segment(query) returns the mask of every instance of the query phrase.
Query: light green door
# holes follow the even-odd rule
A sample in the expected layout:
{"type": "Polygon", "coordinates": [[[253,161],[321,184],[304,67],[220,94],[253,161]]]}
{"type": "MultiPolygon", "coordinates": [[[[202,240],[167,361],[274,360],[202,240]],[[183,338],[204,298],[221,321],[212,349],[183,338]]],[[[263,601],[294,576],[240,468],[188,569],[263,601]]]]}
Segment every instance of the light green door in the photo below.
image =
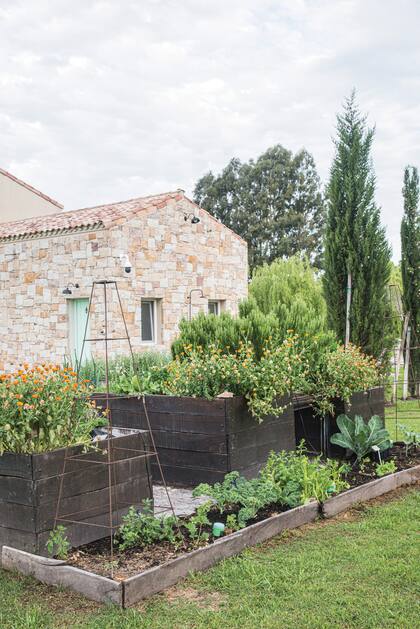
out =
{"type": "MultiPolygon", "coordinates": [[[[85,298],[79,299],[68,299],[69,317],[69,334],[70,354],[72,363],[75,367],[80,359],[84,337],[89,304],[89,299],[85,298]]],[[[91,358],[91,342],[85,342],[83,351],[82,364],[91,358]]],[[[90,338],[89,333],[89,325],[86,334],[86,338],[90,338]]]]}

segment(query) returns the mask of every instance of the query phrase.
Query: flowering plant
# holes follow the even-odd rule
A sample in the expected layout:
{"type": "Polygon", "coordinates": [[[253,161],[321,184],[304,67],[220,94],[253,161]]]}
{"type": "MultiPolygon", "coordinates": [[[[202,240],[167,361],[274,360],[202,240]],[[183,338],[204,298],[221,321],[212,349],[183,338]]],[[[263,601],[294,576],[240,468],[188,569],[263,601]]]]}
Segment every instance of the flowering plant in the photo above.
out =
{"type": "Polygon", "coordinates": [[[104,419],[99,416],[92,401],[88,399],[91,389],[87,380],[79,382],[76,373],[69,367],[62,368],[57,365],[43,363],[32,367],[26,364],[16,371],[0,375],[0,455],[5,452],[24,453],[36,453],[76,444],[89,444],[91,440],[90,434],[93,428],[104,423],[104,419]]]}
{"type": "Polygon", "coordinates": [[[182,353],[166,367],[168,375],[164,388],[166,393],[174,395],[184,395],[211,399],[226,391],[238,395],[244,395],[248,402],[248,406],[254,417],[260,421],[267,415],[281,413],[284,409],[278,406],[277,399],[292,389],[294,384],[305,380],[307,369],[296,348],[296,337],[289,337],[280,345],[273,344],[269,341],[263,350],[261,358],[257,360],[252,343],[240,343],[238,349],[231,354],[229,347],[224,351],[213,344],[204,349],[200,346],[194,348],[190,345],[186,345],[182,353]]]}
{"type": "Polygon", "coordinates": [[[314,396],[316,406],[321,414],[333,412],[333,400],[338,398],[348,402],[354,392],[366,390],[378,384],[380,376],[376,360],[366,355],[356,346],[349,344],[347,348],[341,345],[337,346],[335,350],[325,353],[318,364],[316,372],[312,376],[307,390],[314,396]]]}

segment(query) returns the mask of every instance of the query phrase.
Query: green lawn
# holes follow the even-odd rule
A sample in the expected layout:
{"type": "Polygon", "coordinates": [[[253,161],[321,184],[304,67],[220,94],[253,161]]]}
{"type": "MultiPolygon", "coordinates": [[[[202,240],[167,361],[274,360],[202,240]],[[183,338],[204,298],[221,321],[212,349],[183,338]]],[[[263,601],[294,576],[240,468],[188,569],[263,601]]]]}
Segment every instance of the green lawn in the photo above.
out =
{"type": "Polygon", "coordinates": [[[403,438],[402,432],[398,429],[397,424],[401,424],[420,433],[420,400],[413,400],[397,400],[397,403],[391,406],[387,406],[385,409],[385,417],[386,427],[389,432],[393,440],[399,440],[403,438]]]}
{"type": "Polygon", "coordinates": [[[0,628],[5,629],[48,629],[62,627],[82,627],[86,629],[265,629],[388,628],[414,629],[420,626],[420,550],[418,542],[418,523],[420,519],[420,492],[408,490],[388,503],[361,508],[335,521],[307,526],[227,561],[207,573],[191,577],[178,587],[128,611],[101,607],[72,594],[43,586],[32,581],[0,571],[0,628]]]}
{"type": "MultiPolygon", "coordinates": [[[[409,399],[405,401],[402,400],[403,378],[403,370],[401,370],[397,386],[397,402],[390,406],[386,406],[385,411],[385,420],[386,426],[393,440],[400,440],[404,437],[398,428],[397,424],[402,424],[413,430],[420,432],[420,399],[409,399]]],[[[392,375],[386,388],[385,395],[387,400],[391,400],[393,376],[392,375]]]]}

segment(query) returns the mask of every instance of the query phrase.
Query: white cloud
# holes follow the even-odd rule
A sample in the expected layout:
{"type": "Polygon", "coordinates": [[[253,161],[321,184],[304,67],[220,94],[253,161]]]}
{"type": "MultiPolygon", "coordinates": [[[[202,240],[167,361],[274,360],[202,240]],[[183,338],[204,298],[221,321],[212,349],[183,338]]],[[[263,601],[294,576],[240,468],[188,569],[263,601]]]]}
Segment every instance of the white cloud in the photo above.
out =
{"type": "Polygon", "coordinates": [[[116,2],[31,0],[10,3],[0,0],[0,130],[1,134],[0,165],[61,201],[70,209],[183,186],[189,193],[198,177],[210,168],[219,171],[233,155],[248,160],[278,141],[294,151],[304,146],[313,153],[324,182],[333,153],[332,140],[336,113],[354,85],[358,90],[360,105],[377,128],[374,156],[378,185],[377,197],[396,255],[399,250],[399,223],[402,211],[401,190],[403,165],[420,162],[420,108],[418,101],[420,66],[420,8],[417,0],[402,0],[396,3],[373,0],[259,0],[152,0],[116,2]]]}

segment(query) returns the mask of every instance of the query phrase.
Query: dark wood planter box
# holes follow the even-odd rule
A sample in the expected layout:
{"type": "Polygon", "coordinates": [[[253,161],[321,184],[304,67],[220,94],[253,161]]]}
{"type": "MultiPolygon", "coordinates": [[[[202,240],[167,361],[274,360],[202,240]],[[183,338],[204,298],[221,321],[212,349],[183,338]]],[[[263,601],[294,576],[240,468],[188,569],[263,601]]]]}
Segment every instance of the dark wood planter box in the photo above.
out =
{"type": "MultiPolygon", "coordinates": [[[[201,398],[150,395],[145,398],[153,434],[166,482],[173,485],[186,486],[195,486],[201,482],[213,483],[222,480],[226,472],[237,471],[247,477],[255,476],[266,460],[271,450],[295,449],[295,433],[293,409],[288,398],[279,400],[279,406],[287,405],[286,410],[278,416],[269,416],[260,424],[252,417],[247,408],[246,400],[242,397],[220,398],[209,400],[201,398]]],[[[115,396],[109,400],[113,425],[131,428],[147,428],[142,399],[135,396],[115,396]]],[[[152,466],[154,482],[160,482],[161,478],[155,462],[152,466]]],[[[99,407],[103,397],[97,393],[95,398],[99,407]]]]}
{"type": "Polygon", "coordinates": [[[343,449],[330,443],[330,436],[338,431],[336,419],[341,413],[353,417],[360,414],[367,421],[373,415],[379,415],[384,421],[385,413],[384,387],[376,387],[365,391],[358,392],[353,394],[349,404],[341,400],[335,400],[334,405],[334,413],[326,416],[324,420],[316,414],[312,405],[313,399],[309,396],[295,395],[293,401],[295,423],[296,445],[303,439],[309,450],[315,453],[323,452],[330,457],[339,457],[343,455],[343,449]]]}
{"type": "MultiPolygon", "coordinates": [[[[0,546],[7,545],[30,552],[46,554],[45,544],[54,525],[59,488],[65,452],[64,448],[41,454],[16,454],[6,453],[0,457],[0,546]]],[[[108,466],[101,463],[92,463],[85,460],[69,460],[66,464],[66,473],[63,484],[59,515],[81,523],[75,524],[58,522],[66,526],[68,538],[74,548],[109,535],[109,493],[108,466]],[[88,524],[102,524],[103,528],[88,524]]],[[[130,504],[139,505],[144,498],[153,498],[150,468],[150,456],[133,458],[136,454],[126,448],[150,451],[150,438],[148,433],[143,431],[126,431],[126,435],[113,437],[115,463],[111,466],[114,471],[112,475],[113,502],[116,506],[114,513],[114,525],[119,524],[121,515],[126,512],[130,504]]],[[[75,446],[68,449],[68,456],[81,455],[83,459],[106,461],[106,454],[96,451],[83,453],[81,446],[75,446]]],[[[107,440],[97,444],[100,449],[106,449],[107,440]]]]}

